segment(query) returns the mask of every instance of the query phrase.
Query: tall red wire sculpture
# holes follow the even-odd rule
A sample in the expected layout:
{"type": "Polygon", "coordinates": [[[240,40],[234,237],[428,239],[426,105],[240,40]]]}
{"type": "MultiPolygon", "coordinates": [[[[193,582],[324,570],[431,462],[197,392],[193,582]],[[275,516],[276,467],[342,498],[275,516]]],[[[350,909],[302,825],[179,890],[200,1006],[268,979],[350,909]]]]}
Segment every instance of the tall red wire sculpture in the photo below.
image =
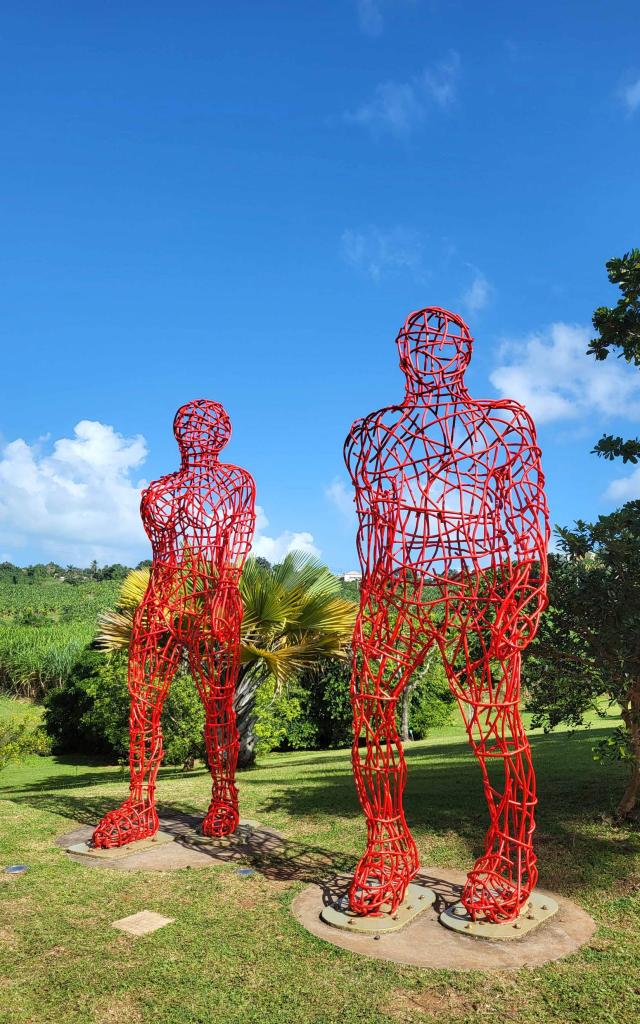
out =
{"type": "Polygon", "coordinates": [[[353,766],[359,799],[367,820],[367,846],[355,872],[349,895],[351,911],[363,915],[395,912],[418,869],[418,852],[403,811],[406,764],[396,722],[396,704],[401,693],[434,644],[439,649],[451,689],[460,706],[470,742],[481,767],[490,820],[483,853],[468,876],[461,901],[472,918],[493,922],[514,920],[537,882],[536,858],[532,846],[536,798],[535,775],[519,710],[521,653],[533,637],[546,604],[548,523],[543,477],[533,423],[524,408],[513,400],[473,400],[463,383],[473,341],[462,318],[437,307],[411,313],[396,339],[406,383],[405,400],[355,422],[345,444],[345,460],[353,482],[359,527],[357,542],[362,571],[360,607],[353,638],[352,700],[354,712],[353,766]]]}
{"type": "Polygon", "coordinates": [[[153,558],[148,589],[135,615],[129,651],[128,682],[131,698],[130,721],[130,796],[119,808],[106,814],[92,836],[97,847],[117,847],[154,835],[160,827],[155,806],[156,777],[163,753],[160,719],[164,699],[181,660],[185,656],[206,711],[205,744],[213,782],[211,803],[202,827],[205,834],[217,838],[234,832],[238,822],[238,796],[235,779],[239,743],[233,702],[240,657],[240,632],[243,610],[238,581],[251,546],[255,525],[255,484],[248,471],[219,461],[219,454],[231,436],[231,423],[222,405],[205,399],[189,402],[177,411],[173,429],[181,453],[181,469],[152,483],[142,494],[141,516],[152,546],[153,558]]]}

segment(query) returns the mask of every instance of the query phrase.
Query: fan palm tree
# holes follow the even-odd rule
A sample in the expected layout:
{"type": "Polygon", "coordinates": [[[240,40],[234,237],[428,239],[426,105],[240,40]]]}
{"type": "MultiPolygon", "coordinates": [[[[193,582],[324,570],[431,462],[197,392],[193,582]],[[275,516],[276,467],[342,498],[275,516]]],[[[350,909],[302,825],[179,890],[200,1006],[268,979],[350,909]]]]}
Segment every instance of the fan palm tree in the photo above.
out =
{"type": "MultiPolygon", "coordinates": [[[[239,583],[244,606],[241,640],[241,665],[236,687],[235,705],[240,742],[239,767],[251,765],[255,757],[255,702],[258,685],[271,675],[281,691],[304,673],[314,670],[324,658],[344,658],[347,654],[357,610],[353,602],[340,596],[340,581],[315,559],[301,552],[290,552],[279,565],[270,567],[264,561],[253,558],[247,560],[239,583]]],[[[116,608],[103,613],[99,620],[98,645],[112,651],[128,649],[135,611],[143,597],[149,580],[149,569],[137,569],[128,574],[121,587],[116,608]]]]}

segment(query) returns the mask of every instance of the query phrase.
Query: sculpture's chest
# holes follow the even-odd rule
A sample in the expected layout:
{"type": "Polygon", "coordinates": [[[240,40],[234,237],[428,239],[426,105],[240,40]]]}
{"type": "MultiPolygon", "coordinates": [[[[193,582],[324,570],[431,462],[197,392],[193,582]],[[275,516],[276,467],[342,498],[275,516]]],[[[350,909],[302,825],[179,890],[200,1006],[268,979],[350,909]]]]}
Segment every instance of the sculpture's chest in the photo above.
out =
{"type": "Polygon", "coordinates": [[[223,527],[227,521],[232,503],[232,497],[224,487],[205,481],[197,484],[177,482],[172,485],[160,480],[146,491],[142,501],[141,510],[144,524],[148,533],[160,533],[173,532],[187,535],[206,534],[223,527]]]}
{"type": "Polygon", "coordinates": [[[467,511],[486,502],[495,489],[495,472],[505,460],[506,452],[490,422],[479,424],[463,415],[425,423],[416,418],[409,418],[400,422],[390,431],[376,450],[371,452],[364,468],[368,487],[379,500],[390,500],[393,494],[396,502],[427,511],[467,511]]]}

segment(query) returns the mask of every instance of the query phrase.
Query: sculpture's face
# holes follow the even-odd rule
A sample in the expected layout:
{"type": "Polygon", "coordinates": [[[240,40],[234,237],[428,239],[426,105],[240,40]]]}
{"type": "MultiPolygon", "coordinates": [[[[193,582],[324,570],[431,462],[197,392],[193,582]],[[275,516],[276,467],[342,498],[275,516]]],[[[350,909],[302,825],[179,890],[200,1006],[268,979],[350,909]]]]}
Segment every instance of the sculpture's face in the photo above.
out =
{"type": "Polygon", "coordinates": [[[470,359],[472,339],[468,328],[460,316],[437,308],[426,308],[410,315],[397,338],[401,366],[406,376],[420,383],[434,379],[442,383],[461,378],[470,359]]]}
{"type": "Polygon", "coordinates": [[[187,403],[178,410],[174,419],[174,433],[182,453],[204,453],[219,452],[229,441],[231,434],[231,424],[228,416],[221,404],[211,401],[202,399],[187,403]]]}

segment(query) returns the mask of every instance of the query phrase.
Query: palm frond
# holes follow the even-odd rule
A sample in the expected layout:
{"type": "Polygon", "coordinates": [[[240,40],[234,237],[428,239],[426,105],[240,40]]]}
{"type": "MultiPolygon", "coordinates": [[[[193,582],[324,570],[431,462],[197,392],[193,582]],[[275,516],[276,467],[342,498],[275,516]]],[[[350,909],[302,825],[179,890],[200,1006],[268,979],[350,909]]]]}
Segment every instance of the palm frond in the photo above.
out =
{"type": "MultiPolygon", "coordinates": [[[[269,568],[252,557],[247,560],[240,581],[240,588],[244,609],[241,642],[242,666],[255,670],[258,675],[271,674],[279,687],[287,685],[300,674],[313,669],[322,658],[345,657],[349,645],[357,612],[356,604],[340,596],[340,582],[316,559],[295,550],[288,554],[279,565],[269,568]]],[[[123,650],[129,645],[135,612],[146,592],[150,579],[148,570],[132,570],[121,585],[116,608],[102,614],[99,619],[98,644],[106,650],[123,650]]],[[[201,587],[202,572],[194,570],[194,559],[188,559],[183,587],[185,595],[194,596],[201,587]]],[[[172,627],[167,611],[167,628],[172,627]]]]}
{"type": "Polygon", "coordinates": [[[148,568],[136,569],[129,572],[123,581],[119,589],[117,607],[121,609],[130,609],[135,610],[142,600],[149,584],[150,572],[148,568]]]}
{"type": "Polygon", "coordinates": [[[133,624],[134,612],[130,609],[111,609],[100,614],[98,620],[98,633],[96,637],[96,643],[102,650],[115,651],[128,649],[130,643],[133,624]]]}

